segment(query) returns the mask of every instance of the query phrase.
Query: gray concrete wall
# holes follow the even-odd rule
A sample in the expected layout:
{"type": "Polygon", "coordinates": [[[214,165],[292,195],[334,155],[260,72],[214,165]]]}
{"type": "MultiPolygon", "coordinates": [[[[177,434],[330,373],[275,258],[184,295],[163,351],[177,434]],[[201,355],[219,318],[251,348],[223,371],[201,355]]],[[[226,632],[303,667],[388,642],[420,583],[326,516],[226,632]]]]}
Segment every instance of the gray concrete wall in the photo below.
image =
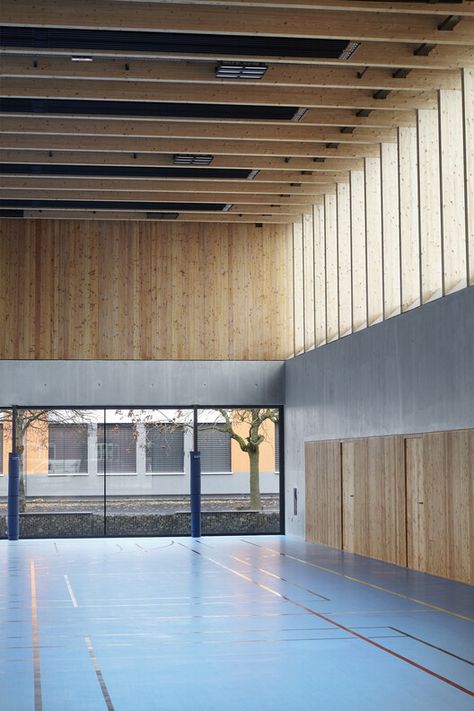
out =
{"type": "Polygon", "coordinates": [[[64,361],[0,360],[0,406],[7,406],[11,404],[49,406],[136,406],[243,405],[273,405],[284,404],[284,363],[280,361],[64,361]]]}
{"type": "Polygon", "coordinates": [[[288,361],[286,368],[285,455],[287,532],[304,536],[304,441],[433,431],[474,427],[474,288],[468,288],[288,361]],[[293,486],[298,488],[298,515],[294,517],[292,504],[293,486]]]}

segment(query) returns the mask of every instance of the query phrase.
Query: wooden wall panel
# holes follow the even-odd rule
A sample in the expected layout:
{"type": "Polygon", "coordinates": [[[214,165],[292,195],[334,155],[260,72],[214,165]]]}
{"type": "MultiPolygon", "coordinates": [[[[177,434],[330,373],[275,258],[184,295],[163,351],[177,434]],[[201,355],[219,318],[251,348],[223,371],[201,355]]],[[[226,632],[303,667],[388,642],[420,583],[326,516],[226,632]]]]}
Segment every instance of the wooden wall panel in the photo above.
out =
{"type": "Polygon", "coordinates": [[[400,313],[401,309],[400,245],[399,204],[398,149],[398,144],[383,143],[381,147],[382,187],[382,221],[383,243],[383,268],[384,290],[384,319],[389,318],[400,313]]]}
{"type": "Polygon", "coordinates": [[[419,230],[418,170],[417,135],[415,127],[405,127],[399,129],[399,179],[400,201],[400,247],[402,311],[409,310],[420,305],[421,301],[419,230]]]}
{"type": "Polygon", "coordinates": [[[324,202],[321,201],[313,206],[314,251],[315,296],[315,338],[316,346],[320,346],[326,343],[326,256],[325,233],[325,211],[324,202]]]}
{"type": "Polygon", "coordinates": [[[367,262],[367,295],[368,325],[372,325],[383,320],[383,271],[382,248],[382,216],[381,193],[381,170],[380,157],[376,158],[366,158],[364,175],[365,181],[366,233],[367,262]]]}
{"type": "Polygon", "coordinates": [[[474,286],[474,68],[467,68],[463,70],[463,97],[464,119],[464,131],[466,194],[466,226],[468,250],[468,283],[474,286]]]}
{"type": "Polygon", "coordinates": [[[336,195],[325,195],[325,236],[326,258],[326,336],[327,342],[333,341],[339,337],[339,317],[338,294],[338,257],[337,228],[336,195]]]}
{"type": "Polygon", "coordinates": [[[305,351],[312,349],[315,345],[314,292],[314,246],[313,223],[312,213],[303,215],[303,240],[304,262],[304,324],[305,330],[304,337],[305,351]]]}
{"type": "Polygon", "coordinates": [[[342,546],[341,510],[341,444],[337,441],[327,441],[323,442],[305,443],[305,469],[306,491],[305,503],[306,521],[306,537],[308,541],[339,548],[342,546]]]}
{"type": "Polygon", "coordinates": [[[458,431],[426,434],[406,439],[408,566],[430,573],[474,584],[474,470],[474,430],[458,431]]]}
{"type": "Polygon", "coordinates": [[[350,202],[350,189],[348,184],[344,183],[340,183],[337,187],[337,221],[338,243],[338,267],[339,305],[339,336],[343,337],[351,333],[352,329],[352,274],[351,241],[350,202]]]}
{"type": "Polygon", "coordinates": [[[352,266],[352,330],[356,331],[367,327],[367,282],[366,259],[366,236],[365,213],[365,196],[364,175],[363,171],[352,171],[350,183],[351,220],[352,266]]]}
{"type": "Polygon", "coordinates": [[[422,302],[425,303],[442,296],[443,273],[442,268],[440,172],[438,111],[424,109],[418,111],[418,142],[419,188],[420,228],[421,261],[422,302]]]}
{"type": "Polygon", "coordinates": [[[304,311],[304,262],[302,221],[300,220],[293,225],[293,263],[294,285],[294,354],[297,355],[304,352],[304,333],[305,329],[304,320],[305,316],[304,311]]]}
{"type": "Polygon", "coordinates": [[[2,284],[0,306],[4,326],[0,334],[0,358],[101,359],[284,359],[293,353],[292,260],[288,258],[291,247],[291,226],[267,225],[171,224],[94,221],[3,220],[0,224],[0,278],[2,284]]]}
{"type": "Polygon", "coordinates": [[[342,442],[343,502],[343,533],[344,549],[350,551],[401,565],[406,565],[405,512],[405,483],[403,438],[399,436],[378,437],[342,442]]]}
{"type": "Polygon", "coordinates": [[[443,240],[443,293],[447,294],[465,287],[467,283],[467,267],[465,198],[463,128],[463,103],[461,91],[453,90],[441,90],[439,94],[441,181],[443,240]]]}

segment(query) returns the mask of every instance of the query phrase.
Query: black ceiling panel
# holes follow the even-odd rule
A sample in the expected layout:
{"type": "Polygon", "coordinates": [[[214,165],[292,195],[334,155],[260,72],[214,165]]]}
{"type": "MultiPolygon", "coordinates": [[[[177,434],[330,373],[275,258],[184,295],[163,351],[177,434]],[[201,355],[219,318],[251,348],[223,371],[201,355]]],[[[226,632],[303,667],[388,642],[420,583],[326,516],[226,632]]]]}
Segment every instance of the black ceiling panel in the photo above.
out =
{"type": "Polygon", "coordinates": [[[17,27],[6,26],[0,28],[0,45],[4,47],[15,47],[43,49],[61,49],[159,53],[212,54],[240,56],[277,56],[317,58],[339,58],[349,43],[347,39],[330,39],[231,35],[105,30],[17,27]]]}
{"type": "Polygon", "coordinates": [[[54,200],[42,199],[38,200],[18,199],[0,199],[0,209],[59,209],[112,210],[153,211],[167,211],[176,212],[193,211],[220,212],[224,210],[226,204],[213,203],[147,202],[121,201],[115,201],[99,200],[95,201],[75,200],[54,200]]]}
{"type": "Polygon", "coordinates": [[[2,210],[0,213],[0,218],[4,218],[8,217],[11,218],[15,218],[19,217],[20,218],[24,216],[23,210],[18,210],[8,209],[6,210],[2,210]]]}
{"type": "Polygon", "coordinates": [[[135,166],[91,165],[62,165],[40,164],[20,164],[0,163],[0,174],[8,175],[51,176],[89,177],[138,177],[184,179],[248,179],[251,171],[246,169],[218,168],[161,167],[135,166]]]}
{"type": "Polygon", "coordinates": [[[217,119],[283,120],[292,120],[299,107],[228,104],[156,102],[59,99],[17,98],[0,98],[0,113],[21,113],[51,115],[70,115],[138,117],[175,117],[217,119]]]}

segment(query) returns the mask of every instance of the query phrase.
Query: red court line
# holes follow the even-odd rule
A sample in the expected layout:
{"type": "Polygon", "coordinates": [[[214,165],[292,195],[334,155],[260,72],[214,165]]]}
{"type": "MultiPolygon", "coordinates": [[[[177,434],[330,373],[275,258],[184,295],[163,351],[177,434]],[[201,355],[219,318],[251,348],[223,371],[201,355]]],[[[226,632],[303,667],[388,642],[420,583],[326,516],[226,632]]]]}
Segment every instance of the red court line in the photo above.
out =
{"type": "Polygon", "coordinates": [[[224,569],[244,579],[260,588],[277,596],[295,606],[323,620],[389,654],[403,661],[437,679],[474,698],[474,692],[420,664],[376,642],[372,639],[366,637],[320,613],[315,611],[279,592],[221,563],[205,555],[200,551],[190,548],[182,543],[178,543],[183,547],[224,569]]]}

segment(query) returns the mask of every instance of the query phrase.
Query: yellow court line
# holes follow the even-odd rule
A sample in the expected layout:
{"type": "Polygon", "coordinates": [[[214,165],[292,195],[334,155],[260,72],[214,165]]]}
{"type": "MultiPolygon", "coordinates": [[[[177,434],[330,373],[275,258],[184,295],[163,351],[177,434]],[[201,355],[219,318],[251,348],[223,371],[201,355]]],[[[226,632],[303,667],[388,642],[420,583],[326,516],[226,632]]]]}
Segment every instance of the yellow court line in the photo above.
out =
{"type": "Polygon", "coordinates": [[[444,608],[409,596],[359,579],[339,572],[296,557],[290,554],[274,550],[269,547],[243,540],[245,542],[263,549],[270,551],[278,556],[284,556],[301,563],[324,571],[363,585],[385,592],[389,594],[430,608],[470,622],[474,622],[473,618],[448,610],[444,608]]]}

